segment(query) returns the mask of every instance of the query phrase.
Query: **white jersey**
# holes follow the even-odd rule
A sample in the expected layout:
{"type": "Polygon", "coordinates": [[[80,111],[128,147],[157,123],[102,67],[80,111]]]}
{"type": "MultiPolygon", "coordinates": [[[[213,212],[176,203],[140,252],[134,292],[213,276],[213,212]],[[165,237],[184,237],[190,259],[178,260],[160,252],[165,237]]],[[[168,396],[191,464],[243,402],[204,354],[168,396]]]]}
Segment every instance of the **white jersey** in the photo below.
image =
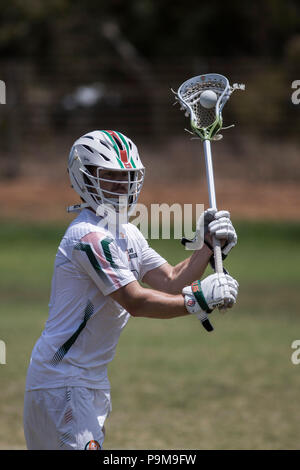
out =
{"type": "Polygon", "coordinates": [[[160,266],[167,261],[150,247],[138,228],[129,223],[121,226],[121,238],[116,238],[107,230],[98,225],[100,218],[86,208],[69,226],[59,246],[55,261],[49,310],[49,316],[44,329],[33,350],[26,380],[26,390],[67,386],[81,386],[106,389],[110,387],[107,375],[107,365],[113,359],[120,334],[131,315],[108,295],[133,281],[140,281],[148,271],[160,266]]]}

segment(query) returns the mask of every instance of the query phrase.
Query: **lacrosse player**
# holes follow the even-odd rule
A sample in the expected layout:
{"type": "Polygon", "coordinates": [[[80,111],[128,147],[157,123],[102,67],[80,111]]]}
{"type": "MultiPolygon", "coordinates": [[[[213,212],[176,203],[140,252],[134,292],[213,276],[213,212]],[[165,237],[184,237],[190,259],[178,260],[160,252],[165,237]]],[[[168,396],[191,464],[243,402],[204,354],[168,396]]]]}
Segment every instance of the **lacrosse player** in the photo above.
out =
{"type": "Polygon", "coordinates": [[[115,214],[121,214],[125,203],[126,210],[129,214],[136,203],[142,187],[144,178],[144,169],[135,144],[120,132],[112,131],[93,131],[79,138],[74,144],[69,155],[68,170],[72,186],[82,200],[82,204],[73,207],[81,212],[69,226],[59,246],[55,261],[48,317],[44,330],[33,349],[27,375],[24,405],[24,430],[28,449],[59,449],[66,450],[101,449],[104,441],[104,423],[111,410],[110,385],[106,368],[114,356],[120,333],[131,316],[165,319],[196,314],[202,322],[207,320],[207,313],[221,304],[231,308],[237,299],[238,284],[231,276],[223,274],[213,274],[199,282],[212,255],[211,240],[212,234],[220,239],[227,254],[236,243],[236,234],[227,212],[214,213],[207,211],[205,233],[207,244],[176,266],[172,266],[150,247],[140,231],[132,224],[118,220],[114,226],[119,228],[118,234],[102,222],[105,218],[99,209],[106,207],[114,209],[115,214]],[[143,288],[138,281],[144,281],[150,288],[143,288]]]}

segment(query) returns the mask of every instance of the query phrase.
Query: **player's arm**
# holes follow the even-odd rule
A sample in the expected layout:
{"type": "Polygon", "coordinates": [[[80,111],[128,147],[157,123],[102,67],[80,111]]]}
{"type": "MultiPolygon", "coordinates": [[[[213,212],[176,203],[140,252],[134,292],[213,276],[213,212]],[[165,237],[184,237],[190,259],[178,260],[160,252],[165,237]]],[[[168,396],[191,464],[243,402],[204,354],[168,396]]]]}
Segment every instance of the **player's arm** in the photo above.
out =
{"type": "Polygon", "coordinates": [[[155,289],[166,292],[173,295],[181,292],[184,286],[191,284],[195,279],[201,279],[210,259],[212,252],[205,244],[201,250],[194,251],[192,255],[175,266],[170,265],[169,263],[165,263],[157,268],[147,272],[142,281],[155,289]]]}
{"type": "Polygon", "coordinates": [[[192,286],[188,286],[183,289],[182,294],[176,295],[167,294],[159,291],[142,287],[137,281],[131,282],[110,294],[110,297],[121,305],[134,317],[143,317],[164,319],[168,319],[187,315],[190,313],[200,315],[201,320],[206,319],[206,313],[210,313],[216,306],[225,305],[230,309],[236,301],[238,290],[238,283],[231,276],[223,274],[214,274],[209,276],[202,281],[196,281],[192,286]]]}
{"type": "Polygon", "coordinates": [[[184,305],[184,298],[182,294],[176,295],[171,295],[167,293],[152,289],[144,288],[136,280],[110,294],[110,297],[117,302],[129,312],[133,317],[147,317],[165,319],[188,315],[188,312],[184,305]]]}
{"type": "Polygon", "coordinates": [[[196,279],[200,279],[213,255],[212,242],[212,235],[221,241],[223,255],[227,256],[230,250],[235,246],[237,239],[235,230],[230,219],[230,213],[227,211],[216,211],[212,209],[207,209],[202,216],[202,222],[204,226],[204,237],[206,244],[203,244],[202,248],[194,251],[192,255],[188,258],[175,266],[166,263],[161,266],[146,273],[142,281],[156,289],[175,294],[181,292],[183,287],[191,283],[196,279]]]}

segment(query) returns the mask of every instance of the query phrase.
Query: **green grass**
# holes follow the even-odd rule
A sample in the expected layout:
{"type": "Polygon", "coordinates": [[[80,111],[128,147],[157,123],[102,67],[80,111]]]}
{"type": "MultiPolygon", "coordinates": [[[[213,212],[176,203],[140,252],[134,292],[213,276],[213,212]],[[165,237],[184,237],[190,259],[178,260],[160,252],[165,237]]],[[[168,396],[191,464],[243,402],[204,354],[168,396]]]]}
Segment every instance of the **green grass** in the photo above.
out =
{"type": "MultiPolygon", "coordinates": [[[[293,449],[300,447],[298,441],[300,416],[298,404],[300,366],[291,364],[292,341],[300,338],[299,292],[299,248],[300,224],[263,224],[243,222],[236,224],[240,242],[225,263],[231,273],[240,283],[239,299],[234,309],[224,315],[217,312],[211,316],[216,331],[208,335],[194,316],[169,320],[131,319],[121,336],[116,356],[109,369],[112,392],[113,411],[107,422],[106,449],[293,449]]],[[[66,227],[47,224],[29,225],[9,222],[2,227],[0,235],[1,276],[0,339],[5,341],[7,349],[7,365],[0,365],[1,390],[0,415],[0,449],[25,448],[22,425],[23,399],[26,372],[31,350],[46,321],[53,264],[57,246],[66,227]]],[[[150,243],[173,264],[189,255],[178,241],[156,240],[150,243]]]]}

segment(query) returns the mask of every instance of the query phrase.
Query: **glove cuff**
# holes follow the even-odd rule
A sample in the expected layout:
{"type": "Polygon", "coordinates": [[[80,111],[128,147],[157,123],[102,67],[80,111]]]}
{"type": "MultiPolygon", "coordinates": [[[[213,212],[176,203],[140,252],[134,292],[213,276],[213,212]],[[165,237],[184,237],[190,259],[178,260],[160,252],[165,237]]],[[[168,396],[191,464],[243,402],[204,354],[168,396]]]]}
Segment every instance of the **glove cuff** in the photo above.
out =
{"type": "Polygon", "coordinates": [[[204,296],[201,286],[201,282],[199,280],[192,282],[191,287],[192,291],[196,299],[202,310],[208,313],[211,313],[212,311],[209,307],[204,296]]]}

